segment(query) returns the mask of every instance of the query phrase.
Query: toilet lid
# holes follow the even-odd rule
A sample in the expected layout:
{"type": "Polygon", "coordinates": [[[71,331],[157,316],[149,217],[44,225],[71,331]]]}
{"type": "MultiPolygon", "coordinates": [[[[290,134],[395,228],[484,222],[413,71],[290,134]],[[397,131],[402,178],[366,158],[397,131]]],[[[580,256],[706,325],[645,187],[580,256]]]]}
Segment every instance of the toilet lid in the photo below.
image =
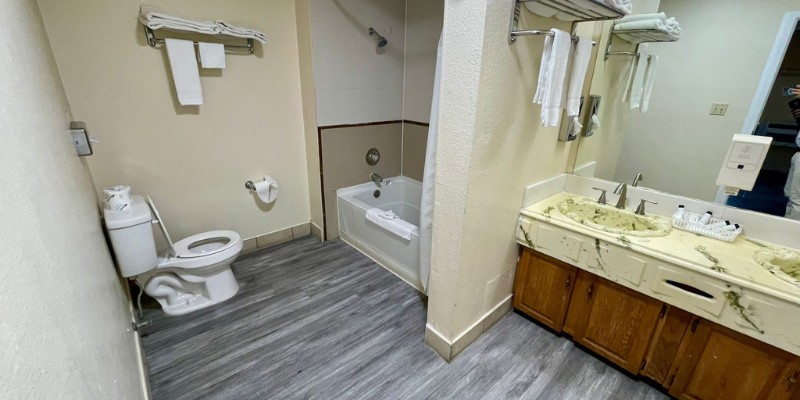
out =
{"type": "Polygon", "coordinates": [[[200,257],[218,253],[226,250],[234,246],[241,241],[239,234],[232,231],[219,231],[213,231],[197,234],[186,238],[174,244],[177,258],[187,258],[200,257]]]}

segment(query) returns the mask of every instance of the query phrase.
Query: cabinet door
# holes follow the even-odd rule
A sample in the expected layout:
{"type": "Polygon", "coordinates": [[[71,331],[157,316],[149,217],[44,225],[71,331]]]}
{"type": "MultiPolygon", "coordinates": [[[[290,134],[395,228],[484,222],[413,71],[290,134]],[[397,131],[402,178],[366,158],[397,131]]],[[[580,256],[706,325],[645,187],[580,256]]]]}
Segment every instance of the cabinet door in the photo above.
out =
{"type": "Polygon", "coordinates": [[[531,250],[524,247],[518,266],[515,284],[513,306],[520,311],[557,331],[561,331],[572,291],[572,286],[576,272],[576,268],[553,258],[531,250]]]}
{"type": "Polygon", "coordinates": [[[693,327],[694,332],[688,340],[687,348],[675,372],[675,378],[670,390],[670,394],[680,399],[714,399],[737,400],[763,399],[776,400],[800,398],[800,389],[797,381],[800,380],[800,357],[791,354],[724,327],[701,319],[693,327]]]}
{"type": "Polygon", "coordinates": [[[642,365],[651,337],[662,312],[663,303],[581,270],[578,274],[564,330],[572,333],[574,340],[632,373],[638,373],[642,365]]]}
{"type": "Polygon", "coordinates": [[[681,357],[680,350],[684,337],[688,335],[690,325],[695,317],[686,311],[667,305],[666,314],[658,322],[645,358],[646,364],[641,374],[650,378],[668,389],[670,383],[667,379],[671,369],[677,360],[681,357]]]}

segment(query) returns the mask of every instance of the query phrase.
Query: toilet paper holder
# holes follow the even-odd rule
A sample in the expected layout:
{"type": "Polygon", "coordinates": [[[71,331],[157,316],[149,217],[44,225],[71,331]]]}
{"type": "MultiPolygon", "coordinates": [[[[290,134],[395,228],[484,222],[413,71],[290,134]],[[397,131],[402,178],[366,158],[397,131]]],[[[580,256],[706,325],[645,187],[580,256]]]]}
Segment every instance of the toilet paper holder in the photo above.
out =
{"type": "Polygon", "coordinates": [[[245,187],[250,190],[255,190],[255,185],[253,181],[251,180],[247,180],[245,184],[245,187]]]}

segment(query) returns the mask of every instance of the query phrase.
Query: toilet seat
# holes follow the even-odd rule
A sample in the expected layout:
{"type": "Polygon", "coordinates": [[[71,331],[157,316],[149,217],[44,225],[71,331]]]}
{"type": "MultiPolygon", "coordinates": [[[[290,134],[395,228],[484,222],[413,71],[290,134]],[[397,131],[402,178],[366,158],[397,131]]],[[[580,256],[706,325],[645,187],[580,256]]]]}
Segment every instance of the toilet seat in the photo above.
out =
{"type": "Polygon", "coordinates": [[[239,234],[233,231],[218,230],[206,232],[194,235],[181,240],[173,244],[173,248],[175,252],[175,256],[179,258],[188,258],[203,257],[222,252],[234,246],[241,241],[239,234]]]}

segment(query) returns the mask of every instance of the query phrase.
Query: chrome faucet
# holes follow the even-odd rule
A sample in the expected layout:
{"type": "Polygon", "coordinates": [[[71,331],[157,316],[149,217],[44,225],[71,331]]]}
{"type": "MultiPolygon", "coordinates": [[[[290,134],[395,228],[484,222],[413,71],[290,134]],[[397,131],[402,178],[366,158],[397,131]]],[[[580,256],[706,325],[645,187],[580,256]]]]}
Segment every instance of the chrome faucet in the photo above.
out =
{"type": "Polygon", "coordinates": [[[642,173],[637,173],[633,181],[632,185],[633,187],[637,187],[639,183],[639,182],[643,180],[643,176],[642,173]]]}
{"type": "Polygon", "coordinates": [[[618,209],[624,209],[627,193],[627,186],[625,183],[621,183],[614,191],[614,193],[619,195],[619,198],[617,202],[615,207],[618,209]]]}
{"type": "Polygon", "coordinates": [[[645,215],[645,203],[658,204],[657,202],[650,201],[645,199],[641,199],[640,202],[639,206],[635,209],[635,214],[643,216],[645,215]]]}
{"type": "Polygon", "coordinates": [[[377,186],[379,189],[382,185],[380,184],[382,183],[384,179],[381,176],[374,172],[373,171],[370,175],[370,178],[377,186]]]}
{"type": "Polygon", "coordinates": [[[597,201],[598,204],[605,205],[606,203],[606,190],[601,188],[593,187],[592,189],[596,190],[601,192],[601,194],[597,201]]]}

